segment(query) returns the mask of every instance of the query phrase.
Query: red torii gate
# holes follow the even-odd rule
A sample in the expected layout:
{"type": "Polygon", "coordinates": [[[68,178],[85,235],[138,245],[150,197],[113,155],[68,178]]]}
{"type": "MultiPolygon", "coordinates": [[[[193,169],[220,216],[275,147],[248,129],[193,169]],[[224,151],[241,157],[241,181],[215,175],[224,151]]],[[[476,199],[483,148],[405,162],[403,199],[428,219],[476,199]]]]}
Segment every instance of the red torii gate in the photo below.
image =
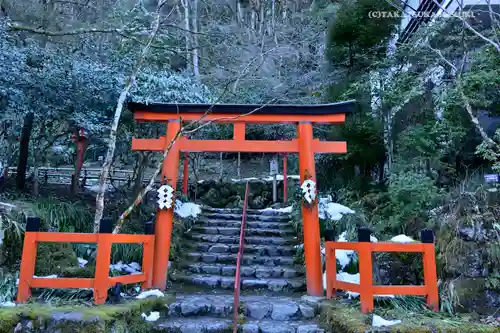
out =
{"type": "MultiPolygon", "coordinates": [[[[355,100],[336,103],[317,105],[278,105],[182,104],[150,104],[130,103],[129,107],[134,113],[135,120],[145,122],[163,122],[168,123],[165,136],[155,139],[145,139],[133,138],[131,150],[164,151],[181,127],[180,120],[186,122],[199,121],[202,117],[204,122],[234,123],[234,134],[232,140],[196,140],[180,137],[174,144],[163,162],[162,179],[166,177],[170,186],[176,189],[178,175],[180,152],[250,152],[273,153],[299,153],[300,183],[309,178],[316,181],[314,153],[347,153],[347,142],[325,142],[313,138],[313,123],[344,123],[346,114],[352,112],[355,105],[355,100]],[[298,139],[270,141],[245,139],[245,127],[247,123],[271,124],[276,123],[296,123],[298,139]]],[[[302,207],[307,287],[308,294],[318,296],[323,295],[322,272],[320,245],[320,233],[317,202],[310,207],[302,207]]],[[[153,287],[166,289],[167,272],[173,219],[173,209],[159,210],[156,220],[153,277],[153,287]]]]}

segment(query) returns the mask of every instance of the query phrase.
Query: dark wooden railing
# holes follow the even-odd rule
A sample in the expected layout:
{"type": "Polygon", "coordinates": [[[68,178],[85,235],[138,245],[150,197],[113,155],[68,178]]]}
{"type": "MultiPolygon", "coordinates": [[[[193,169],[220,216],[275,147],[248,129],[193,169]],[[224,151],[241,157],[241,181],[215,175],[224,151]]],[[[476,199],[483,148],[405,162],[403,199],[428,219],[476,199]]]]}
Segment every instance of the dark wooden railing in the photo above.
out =
{"type": "Polygon", "coordinates": [[[238,311],[239,307],[241,279],[240,272],[241,263],[243,255],[244,247],[244,239],[246,220],[247,207],[248,203],[249,188],[248,181],[246,184],[244,202],[242,214],[242,220],[240,230],[240,234],[239,247],[237,259],[235,279],[234,290],[233,318],[233,333],[237,333],[238,329],[238,311]]]}

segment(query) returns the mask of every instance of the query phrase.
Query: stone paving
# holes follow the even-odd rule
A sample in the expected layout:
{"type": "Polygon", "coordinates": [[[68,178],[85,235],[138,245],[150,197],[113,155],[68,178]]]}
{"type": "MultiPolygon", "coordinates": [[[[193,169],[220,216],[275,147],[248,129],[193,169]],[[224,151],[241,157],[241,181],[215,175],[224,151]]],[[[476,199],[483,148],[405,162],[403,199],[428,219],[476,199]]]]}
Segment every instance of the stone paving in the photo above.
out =
{"type": "MultiPolygon", "coordinates": [[[[242,296],[240,302],[240,317],[245,318],[240,321],[239,332],[248,333],[324,333],[312,319],[317,315],[319,303],[323,298],[305,296],[301,298],[256,296],[242,296]]],[[[233,295],[192,294],[194,295],[178,295],[175,302],[169,306],[169,315],[167,320],[158,322],[154,325],[158,330],[175,333],[193,333],[198,332],[209,333],[230,332],[232,327],[233,301],[233,295]]]]}

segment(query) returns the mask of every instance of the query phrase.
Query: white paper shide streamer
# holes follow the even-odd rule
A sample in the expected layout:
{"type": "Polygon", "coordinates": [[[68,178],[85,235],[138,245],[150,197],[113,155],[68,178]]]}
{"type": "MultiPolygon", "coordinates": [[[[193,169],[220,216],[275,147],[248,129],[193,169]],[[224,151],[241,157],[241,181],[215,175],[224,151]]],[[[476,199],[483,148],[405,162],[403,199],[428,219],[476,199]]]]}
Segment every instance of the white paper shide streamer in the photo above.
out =
{"type": "Polygon", "coordinates": [[[160,187],[157,192],[158,192],[158,199],[157,204],[158,202],[158,207],[163,210],[166,210],[171,208],[173,204],[173,195],[174,189],[170,186],[166,184],[160,187]]]}
{"type": "Polygon", "coordinates": [[[312,204],[314,201],[316,197],[316,184],[313,180],[309,179],[310,180],[305,180],[301,186],[302,191],[304,199],[307,203],[312,204]]]}

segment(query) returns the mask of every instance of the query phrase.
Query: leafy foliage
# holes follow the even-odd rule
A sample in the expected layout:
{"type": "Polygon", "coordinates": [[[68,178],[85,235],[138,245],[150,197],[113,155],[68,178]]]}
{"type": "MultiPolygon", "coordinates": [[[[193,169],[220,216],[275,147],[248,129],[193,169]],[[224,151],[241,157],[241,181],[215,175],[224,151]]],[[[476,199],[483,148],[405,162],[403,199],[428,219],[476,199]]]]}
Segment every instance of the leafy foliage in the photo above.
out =
{"type": "Polygon", "coordinates": [[[374,60],[386,54],[386,43],[395,28],[396,19],[390,17],[384,18],[378,18],[370,17],[370,13],[376,11],[397,12],[389,3],[372,0],[350,0],[341,2],[334,16],[334,20],[329,29],[329,46],[327,51],[327,55],[334,63],[344,65],[350,68],[362,68],[367,66],[374,60]]]}

